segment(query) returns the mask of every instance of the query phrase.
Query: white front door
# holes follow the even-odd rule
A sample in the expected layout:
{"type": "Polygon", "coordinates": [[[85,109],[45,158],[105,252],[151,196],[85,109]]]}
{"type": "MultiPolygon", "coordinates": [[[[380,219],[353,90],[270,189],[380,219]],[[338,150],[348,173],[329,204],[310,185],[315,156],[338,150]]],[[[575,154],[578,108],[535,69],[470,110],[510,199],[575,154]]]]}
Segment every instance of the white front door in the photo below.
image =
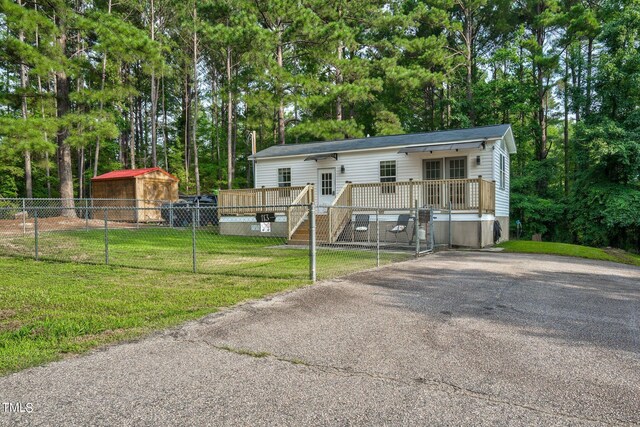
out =
{"type": "Polygon", "coordinates": [[[318,170],[318,178],[316,187],[318,196],[318,204],[321,206],[326,206],[330,205],[333,201],[335,197],[335,191],[336,187],[335,178],[335,168],[323,168],[318,170]]]}

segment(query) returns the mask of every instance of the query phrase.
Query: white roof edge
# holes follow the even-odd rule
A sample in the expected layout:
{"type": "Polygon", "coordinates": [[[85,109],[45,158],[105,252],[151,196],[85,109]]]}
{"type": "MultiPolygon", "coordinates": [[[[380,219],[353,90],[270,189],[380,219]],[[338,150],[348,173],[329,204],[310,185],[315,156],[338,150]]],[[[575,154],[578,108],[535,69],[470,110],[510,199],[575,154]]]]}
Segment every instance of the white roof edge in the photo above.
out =
{"type": "Polygon", "coordinates": [[[514,138],[512,128],[513,127],[509,126],[503,137],[507,145],[507,147],[509,154],[513,154],[517,153],[517,149],[514,138]]]}
{"type": "MultiPolygon", "coordinates": [[[[388,147],[368,148],[340,151],[339,154],[348,153],[367,151],[394,150],[398,150],[400,148],[404,148],[418,146],[424,146],[426,143],[414,143],[416,144],[411,144],[388,147]]],[[[488,142],[506,138],[504,136],[502,137],[476,138],[454,141],[440,142],[429,145],[435,146],[457,144],[480,141],[480,140],[484,140],[488,142]]],[[[251,160],[265,160],[287,158],[308,156],[310,154],[295,154],[293,155],[261,157],[257,159],[252,155],[248,157],[251,160]]],[[[514,149],[515,151],[515,143],[512,142],[514,149]]],[[[511,134],[511,139],[513,142],[513,137],[511,134]]],[[[510,131],[504,134],[506,135],[510,132],[510,131]]]]}

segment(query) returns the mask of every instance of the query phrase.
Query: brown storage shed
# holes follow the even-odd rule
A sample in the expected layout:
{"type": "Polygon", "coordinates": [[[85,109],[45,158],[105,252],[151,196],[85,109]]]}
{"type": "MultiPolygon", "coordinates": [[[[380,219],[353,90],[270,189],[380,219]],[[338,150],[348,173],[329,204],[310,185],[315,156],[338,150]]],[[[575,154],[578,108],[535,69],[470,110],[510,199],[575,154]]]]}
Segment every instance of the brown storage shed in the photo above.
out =
{"type": "MultiPolygon", "coordinates": [[[[125,207],[133,209],[113,210],[108,211],[108,220],[131,221],[149,222],[162,220],[160,209],[162,202],[178,200],[178,179],[161,168],[151,168],[113,171],[92,178],[92,189],[93,207],[125,207]],[[112,199],[110,200],[98,200],[100,199],[112,199]]],[[[96,219],[104,219],[104,211],[97,209],[92,216],[96,219]]]]}

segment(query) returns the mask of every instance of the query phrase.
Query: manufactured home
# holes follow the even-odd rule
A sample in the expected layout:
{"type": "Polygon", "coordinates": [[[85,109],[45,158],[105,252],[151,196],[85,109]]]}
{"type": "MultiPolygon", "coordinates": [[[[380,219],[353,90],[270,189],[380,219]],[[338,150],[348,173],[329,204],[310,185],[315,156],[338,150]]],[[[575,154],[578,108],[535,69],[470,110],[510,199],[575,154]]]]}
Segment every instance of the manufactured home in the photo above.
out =
{"type": "MultiPolygon", "coordinates": [[[[331,215],[331,207],[345,207],[381,209],[411,209],[417,207],[427,207],[435,212],[436,239],[444,234],[444,228],[451,220],[451,241],[455,246],[482,247],[493,243],[494,219],[502,225],[502,240],[508,239],[509,219],[509,157],[517,151],[510,124],[465,129],[298,144],[277,145],[258,152],[251,157],[255,164],[255,188],[246,190],[229,190],[220,192],[219,203],[229,218],[221,218],[222,222],[242,222],[260,206],[316,203],[319,221],[325,215],[331,215]]],[[[281,231],[290,239],[304,222],[301,214],[291,208],[280,211],[281,231]]],[[[329,220],[331,232],[324,238],[330,241],[337,237],[346,221],[329,220]]]]}

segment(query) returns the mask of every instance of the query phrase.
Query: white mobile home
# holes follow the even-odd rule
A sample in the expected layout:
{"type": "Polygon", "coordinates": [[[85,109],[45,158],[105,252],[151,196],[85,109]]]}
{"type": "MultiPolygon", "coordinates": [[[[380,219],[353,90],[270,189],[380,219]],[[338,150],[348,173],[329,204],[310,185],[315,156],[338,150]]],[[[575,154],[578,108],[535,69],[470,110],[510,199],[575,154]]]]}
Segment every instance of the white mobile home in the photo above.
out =
{"type": "MultiPolygon", "coordinates": [[[[255,154],[255,190],[232,191],[222,195],[221,205],[238,205],[241,198],[253,192],[257,197],[242,200],[257,204],[283,204],[313,200],[318,206],[318,213],[323,214],[332,206],[351,206],[359,208],[412,208],[416,204],[432,208],[437,212],[451,209],[454,224],[453,243],[457,245],[480,247],[491,244],[494,218],[501,223],[504,239],[508,234],[509,200],[509,156],[517,151],[510,125],[497,125],[466,129],[299,144],[272,146],[255,154]],[[312,194],[301,195],[308,188],[312,188],[312,194]]],[[[436,216],[436,222],[445,220],[445,216],[436,216]]]]}

